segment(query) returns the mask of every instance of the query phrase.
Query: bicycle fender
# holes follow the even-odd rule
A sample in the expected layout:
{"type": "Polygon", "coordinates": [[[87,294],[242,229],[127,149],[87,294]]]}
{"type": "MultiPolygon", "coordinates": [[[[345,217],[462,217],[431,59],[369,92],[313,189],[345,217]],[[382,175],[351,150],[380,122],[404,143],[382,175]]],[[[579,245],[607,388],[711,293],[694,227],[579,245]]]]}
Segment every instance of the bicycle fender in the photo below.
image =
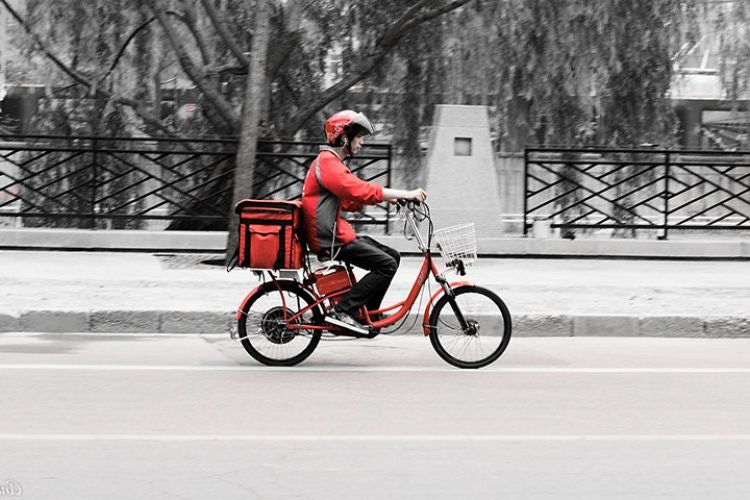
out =
{"type": "Polygon", "coordinates": [[[282,287],[286,282],[297,283],[292,280],[276,280],[276,282],[268,281],[259,285],[248,293],[242,301],[237,309],[236,314],[236,319],[239,321],[242,315],[242,311],[246,304],[251,300],[257,295],[269,289],[278,289],[282,287]]]}
{"type": "MultiPolygon", "coordinates": [[[[423,327],[424,335],[428,336],[430,332],[429,322],[429,318],[432,308],[433,303],[442,295],[445,293],[442,287],[432,295],[425,308],[423,322],[423,327]]],[[[475,284],[471,282],[465,281],[456,281],[450,283],[449,286],[454,290],[460,287],[467,286],[475,286],[475,284]]]]}

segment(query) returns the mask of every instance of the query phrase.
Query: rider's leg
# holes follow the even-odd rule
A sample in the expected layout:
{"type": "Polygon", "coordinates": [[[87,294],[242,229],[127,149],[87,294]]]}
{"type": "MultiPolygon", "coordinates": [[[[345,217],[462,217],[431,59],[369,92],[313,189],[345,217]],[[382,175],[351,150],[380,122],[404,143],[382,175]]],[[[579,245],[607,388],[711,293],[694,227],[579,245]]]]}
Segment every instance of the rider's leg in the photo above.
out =
{"type": "MultiPolygon", "coordinates": [[[[388,246],[381,243],[369,236],[366,235],[361,237],[363,238],[373,245],[382,250],[392,257],[396,263],[396,271],[400,264],[401,256],[398,251],[388,246]]],[[[380,293],[374,295],[367,301],[366,305],[368,310],[375,310],[380,308],[384,298],[395,274],[395,271],[390,277],[387,284],[380,293]]]]}
{"type": "Polygon", "coordinates": [[[360,268],[371,271],[355,284],[350,292],[346,294],[336,306],[336,310],[350,314],[355,313],[361,306],[365,305],[370,309],[378,309],[398,268],[400,257],[397,251],[378,242],[368,236],[358,236],[354,241],[340,248],[338,259],[360,268]]]}

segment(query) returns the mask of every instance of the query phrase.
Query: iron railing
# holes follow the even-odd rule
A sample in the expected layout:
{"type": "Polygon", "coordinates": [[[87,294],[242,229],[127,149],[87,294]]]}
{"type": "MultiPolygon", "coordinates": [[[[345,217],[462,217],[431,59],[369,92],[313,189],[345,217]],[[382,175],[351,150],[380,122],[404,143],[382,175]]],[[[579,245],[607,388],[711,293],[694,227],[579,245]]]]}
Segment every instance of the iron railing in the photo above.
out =
{"type": "Polygon", "coordinates": [[[696,151],[648,149],[611,149],[527,148],[524,155],[524,235],[536,220],[547,220],[552,228],[560,228],[564,231],[608,229],[630,231],[655,230],[659,238],[666,239],[670,230],[750,230],[750,152],[696,151]]]}
{"type": "MultiPolygon", "coordinates": [[[[39,135],[13,136],[0,134],[0,225],[39,227],[163,229],[224,229],[228,218],[238,141],[231,139],[182,139],[166,138],[78,137],[39,135]]],[[[259,141],[253,190],[254,197],[295,199],[300,198],[306,170],[318,151],[319,144],[310,142],[259,141]]],[[[391,145],[368,145],[351,165],[353,171],[366,180],[379,180],[389,186],[391,181],[391,145]]],[[[353,223],[382,225],[389,231],[390,208],[386,205],[357,216],[353,223]]]]}

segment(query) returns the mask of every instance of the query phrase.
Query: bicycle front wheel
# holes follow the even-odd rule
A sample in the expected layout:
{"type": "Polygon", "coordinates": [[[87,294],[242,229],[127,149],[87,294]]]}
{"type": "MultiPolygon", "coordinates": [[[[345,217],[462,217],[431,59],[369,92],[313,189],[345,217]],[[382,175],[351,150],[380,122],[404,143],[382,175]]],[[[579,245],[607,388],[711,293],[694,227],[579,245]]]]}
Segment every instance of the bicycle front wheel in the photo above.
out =
{"type": "MultiPolygon", "coordinates": [[[[272,282],[265,283],[260,292],[243,305],[238,323],[238,331],[243,347],[255,359],[264,364],[274,366],[289,366],[297,364],[306,359],[318,345],[321,335],[321,330],[289,329],[287,320],[314,304],[314,298],[297,283],[278,281],[278,285],[272,282]]],[[[317,307],[312,307],[298,317],[295,322],[299,324],[315,324],[322,323],[322,315],[317,307]]]]}
{"type": "Polygon", "coordinates": [[[503,354],[510,340],[512,327],[509,310],[500,297],[488,289],[475,286],[462,286],[453,290],[454,296],[443,295],[434,306],[429,318],[431,344],[439,356],[447,362],[460,368],[480,368],[493,362],[503,354]],[[461,326],[460,316],[463,316],[465,327],[461,326]]]}

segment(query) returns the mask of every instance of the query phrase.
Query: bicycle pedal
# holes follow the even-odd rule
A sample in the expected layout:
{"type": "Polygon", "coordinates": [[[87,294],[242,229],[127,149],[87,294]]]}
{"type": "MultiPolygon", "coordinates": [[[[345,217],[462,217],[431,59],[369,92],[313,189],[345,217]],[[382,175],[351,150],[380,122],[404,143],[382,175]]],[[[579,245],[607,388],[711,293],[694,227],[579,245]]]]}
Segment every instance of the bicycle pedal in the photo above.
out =
{"type": "Polygon", "coordinates": [[[233,324],[228,327],[228,332],[230,336],[231,340],[236,341],[240,340],[239,339],[239,335],[238,330],[236,325],[233,324]]]}

